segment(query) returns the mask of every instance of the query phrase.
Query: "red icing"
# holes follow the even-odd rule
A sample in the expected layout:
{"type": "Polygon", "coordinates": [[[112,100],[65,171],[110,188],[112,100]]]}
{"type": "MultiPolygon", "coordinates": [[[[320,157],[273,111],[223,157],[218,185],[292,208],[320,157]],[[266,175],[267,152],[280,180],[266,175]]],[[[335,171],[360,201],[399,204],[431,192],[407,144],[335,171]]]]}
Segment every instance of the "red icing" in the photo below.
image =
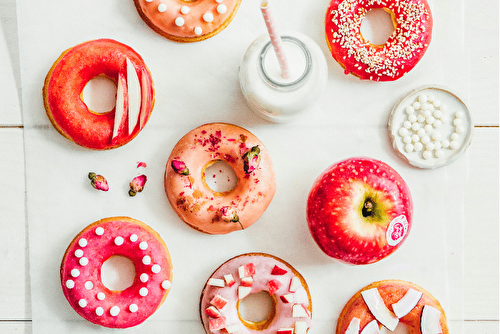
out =
{"type": "Polygon", "coordinates": [[[162,282],[166,281],[171,282],[172,276],[172,269],[169,255],[165,245],[158,235],[144,224],[127,218],[116,217],[102,220],[84,229],[73,241],[68,248],[63,258],[61,266],[61,282],[64,295],[74,310],[84,318],[96,324],[113,328],[125,328],[137,325],[146,320],[162,303],[169,291],[169,284],[162,287],[162,282]],[[101,280],[101,267],[103,262],[115,255],[125,256],[133,262],[136,271],[136,275],[133,285],[122,291],[112,291],[105,287],[101,280]],[[118,306],[120,310],[117,316],[111,316],[110,311],[113,306],[118,306]],[[152,259],[150,264],[143,264],[143,256],[148,256],[152,259]],[[123,237],[123,244],[115,245],[115,237],[123,237]],[[148,276],[147,282],[142,282],[139,276],[145,272],[148,276]],[[139,292],[141,288],[145,288],[149,291],[145,297],[141,296],[139,292]],[[99,306],[103,309],[104,314],[100,316],[95,312],[99,306]],[[137,305],[137,312],[132,312],[130,308],[131,303],[137,305]],[[99,235],[95,232],[98,227],[103,228],[103,234],[99,235]],[[76,278],[71,274],[75,268],[80,272],[76,278]],[[139,246],[143,242],[147,242],[147,247],[144,251],[139,246]],[[89,290],[84,284],[91,281],[93,286],[89,290]],[[88,264],[84,265],[80,263],[82,258],[88,259],[88,264]],[[159,272],[153,272],[153,265],[159,265],[159,272]],[[83,247],[79,243],[83,238],[88,243],[83,247]],[[78,250],[83,251],[83,255],[79,257],[74,253],[78,250]],[[139,238],[134,242],[129,238],[134,234],[139,238]],[[68,287],[68,280],[74,282],[72,289],[68,287]],[[103,293],[105,298],[101,300],[97,297],[99,293],[103,293]],[[79,304],[80,300],[85,300],[84,307],[79,304]]]}

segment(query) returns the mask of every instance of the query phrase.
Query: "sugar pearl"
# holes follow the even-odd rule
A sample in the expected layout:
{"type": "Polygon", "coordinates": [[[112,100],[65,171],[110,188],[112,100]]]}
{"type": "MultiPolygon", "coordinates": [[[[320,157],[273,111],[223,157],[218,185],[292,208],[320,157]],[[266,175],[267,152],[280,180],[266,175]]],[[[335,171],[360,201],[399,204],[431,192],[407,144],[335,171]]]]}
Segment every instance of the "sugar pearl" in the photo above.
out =
{"type": "Polygon", "coordinates": [[[86,266],[89,262],[89,261],[86,257],[82,257],[81,259],[80,257],[79,264],[82,266],[86,266]]]}
{"type": "Polygon", "coordinates": [[[415,143],[420,141],[421,137],[417,134],[413,134],[412,137],[411,136],[413,142],[415,142],[415,143]]]}
{"type": "Polygon", "coordinates": [[[169,280],[165,280],[161,283],[161,287],[166,290],[169,289],[170,289],[171,285],[171,282],[169,280]]]}
{"type": "Polygon", "coordinates": [[[95,234],[100,236],[103,235],[104,231],[105,230],[101,227],[97,227],[95,231],[95,234]]]}
{"type": "Polygon", "coordinates": [[[138,310],[138,306],[135,304],[131,304],[129,307],[129,311],[133,313],[137,312],[138,310]]]}
{"type": "Polygon", "coordinates": [[[148,274],[144,273],[143,272],[140,276],[140,281],[144,283],[146,283],[147,282],[149,278],[148,274]]]}
{"type": "Polygon", "coordinates": [[[444,154],[443,150],[439,149],[434,151],[436,152],[434,153],[436,158],[441,158],[444,154]]]}
{"type": "Polygon", "coordinates": [[[459,134],[455,132],[456,133],[451,134],[451,135],[450,137],[452,141],[457,141],[459,138],[459,134]]]}
{"type": "Polygon", "coordinates": [[[74,254],[77,258],[78,258],[82,257],[84,253],[83,250],[79,249],[77,249],[74,254]]]}
{"type": "Polygon", "coordinates": [[[420,102],[417,101],[412,104],[412,105],[415,110],[420,110],[421,106],[420,102]]]}
{"type": "Polygon", "coordinates": [[[407,120],[408,121],[404,121],[403,123],[403,127],[407,129],[410,129],[411,127],[412,122],[411,124],[411,122],[407,120]]]}
{"type": "Polygon", "coordinates": [[[406,145],[407,144],[412,142],[412,140],[411,136],[407,135],[409,136],[405,136],[403,139],[403,141],[406,145]]]}
{"type": "Polygon", "coordinates": [[[89,290],[93,289],[94,285],[92,281],[86,281],[84,284],[85,288],[88,290],[89,290]]]}
{"type": "Polygon", "coordinates": [[[419,114],[417,117],[417,121],[420,122],[424,122],[426,117],[425,116],[424,114],[419,114]]]}
{"type": "Polygon", "coordinates": [[[415,111],[415,110],[412,106],[408,106],[405,108],[405,112],[409,115],[413,114],[415,111]]]}
{"type": "Polygon", "coordinates": [[[440,118],[443,116],[443,112],[440,110],[438,109],[434,111],[433,114],[434,117],[439,119],[440,118]]]}
{"type": "Polygon", "coordinates": [[[435,122],[435,118],[432,116],[428,116],[426,119],[426,123],[429,124],[433,124],[435,122]]]}
{"type": "Polygon", "coordinates": [[[217,6],[217,12],[220,14],[225,14],[227,11],[227,6],[222,4],[221,4],[217,6]]]}
{"type": "Polygon", "coordinates": [[[424,103],[428,101],[428,98],[426,94],[421,94],[418,96],[418,100],[420,103],[424,103]]]}
{"type": "Polygon", "coordinates": [[[433,102],[435,100],[435,96],[433,94],[429,94],[431,95],[428,95],[428,102],[433,102]]]}
{"type": "Polygon", "coordinates": [[[188,14],[190,10],[191,9],[187,6],[182,6],[180,10],[181,13],[184,14],[188,14]]]}
{"type": "Polygon", "coordinates": [[[138,236],[136,234],[132,234],[129,239],[130,239],[131,242],[136,242],[138,240],[138,236]]]}
{"type": "Polygon", "coordinates": [[[441,144],[443,148],[448,148],[450,144],[450,143],[449,141],[445,139],[445,140],[442,141],[441,144]]]}
{"type": "Polygon", "coordinates": [[[455,113],[455,117],[458,118],[463,118],[465,115],[463,111],[458,111],[455,113]]]}
{"type": "Polygon", "coordinates": [[[435,120],[433,124],[434,127],[437,128],[438,128],[442,126],[442,121],[440,120],[435,120]]]}
{"type": "Polygon", "coordinates": [[[428,136],[424,136],[421,138],[421,142],[424,144],[428,144],[430,141],[430,137],[428,136]]]}
{"type": "Polygon", "coordinates": [[[456,141],[451,141],[450,144],[450,148],[455,149],[457,149],[459,147],[459,143],[456,141]]]}
{"type": "Polygon", "coordinates": [[[160,3],[158,6],[158,11],[161,12],[165,12],[167,9],[167,5],[163,3],[160,3]]]}
{"type": "Polygon", "coordinates": [[[441,134],[438,132],[436,132],[432,134],[432,139],[436,141],[442,140],[441,139],[441,134]]]}
{"type": "Polygon", "coordinates": [[[408,129],[404,128],[406,127],[401,127],[398,132],[399,135],[403,137],[407,135],[408,135],[408,129]]]}
{"type": "Polygon", "coordinates": [[[82,238],[83,239],[80,239],[78,243],[80,247],[84,247],[87,246],[88,243],[86,239],[82,238]]]}
{"type": "Polygon", "coordinates": [[[142,287],[139,291],[139,295],[143,297],[147,296],[148,294],[148,289],[146,287],[142,287]]]}
{"type": "Polygon", "coordinates": [[[180,27],[184,25],[185,21],[182,17],[177,17],[175,20],[175,22],[176,26],[180,27]]]}
{"type": "Polygon", "coordinates": [[[71,272],[71,276],[74,277],[78,277],[80,275],[80,271],[77,269],[72,269],[71,272]]]}
{"type": "Polygon", "coordinates": [[[455,128],[455,132],[459,134],[461,134],[465,132],[465,127],[463,126],[458,126],[455,128]]]}
{"type": "Polygon", "coordinates": [[[202,33],[202,28],[200,27],[195,27],[194,29],[194,33],[197,35],[201,35],[202,33]]]}
{"type": "Polygon", "coordinates": [[[422,103],[421,105],[421,109],[425,111],[430,111],[430,105],[427,103],[422,103]]]}
{"type": "Polygon", "coordinates": [[[462,125],[462,120],[459,118],[455,118],[453,121],[453,125],[458,126],[462,125]]]}
{"type": "Polygon", "coordinates": [[[105,299],[105,294],[103,292],[99,292],[97,295],[97,299],[102,301],[103,300],[105,299]]]}
{"type": "Polygon", "coordinates": [[[436,107],[440,107],[441,105],[441,101],[437,99],[436,98],[433,102],[433,105],[436,107]]]}
{"type": "Polygon", "coordinates": [[[214,18],[213,14],[210,12],[208,12],[203,15],[203,20],[208,23],[212,22],[214,18]]]}
{"type": "Polygon", "coordinates": [[[123,244],[124,242],[124,241],[123,237],[119,236],[115,238],[114,241],[115,245],[119,246],[123,244]]]}
{"type": "Polygon", "coordinates": [[[418,131],[419,128],[420,130],[421,125],[418,123],[413,123],[412,126],[412,130],[417,131],[418,131]]]}
{"type": "Polygon", "coordinates": [[[423,149],[423,144],[420,142],[418,142],[414,144],[414,151],[419,152],[423,149]]]}
{"type": "Polygon", "coordinates": [[[156,274],[160,272],[161,270],[161,266],[160,266],[157,264],[156,264],[151,267],[151,271],[156,274]]]}
{"type": "Polygon", "coordinates": [[[425,150],[423,153],[423,158],[426,159],[430,159],[432,156],[432,152],[428,150],[425,150]]]}
{"type": "Polygon", "coordinates": [[[426,149],[427,150],[431,151],[434,150],[435,147],[433,142],[430,142],[425,145],[426,149]]]}
{"type": "Polygon", "coordinates": [[[412,114],[408,116],[408,121],[412,122],[412,123],[417,121],[417,116],[414,114],[412,114]]]}
{"type": "Polygon", "coordinates": [[[111,316],[117,316],[120,312],[120,308],[117,306],[113,306],[112,308],[111,306],[110,312],[111,316]]]}
{"type": "Polygon", "coordinates": [[[102,316],[104,313],[104,309],[101,307],[97,307],[95,311],[96,315],[98,316],[102,316]]]}
{"type": "Polygon", "coordinates": [[[442,146],[440,141],[435,141],[434,143],[433,141],[434,147],[435,150],[439,150],[443,147],[442,146]]]}
{"type": "Polygon", "coordinates": [[[148,247],[148,243],[144,241],[139,244],[139,248],[142,250],[146,250],[148,247]]]}
{"type": "Polygon", "coordinates": [[[413,145],[410,143],[409,143],[405,145],[405,151],[409,153],[413,151],[414,149],[414,145],[413,145]]]}
{"type": "Polygon", "coordinates": [[[433,129],[433,125],[427,124],[424,126],[425,133],[426,131],[427,133],[432,131],[433,129]]]}
{"type": "Polygon", "coordinates": [[[87,301],[84,299],[80,299],[78,302],[79,306],[83,308],[87,306],[87,301]]]}
{"type": "Polygon", "coordinates": [[[73,280],[69,279],[66,282],[66,286],[69,290],[70,289],[74,288],[75,284],[73,280]]]}
{"type": "Polygon", "coordinates": [[[426,131],[424,128],[420,128],[419,130],[418,128],[417,135],[420,135],[418,136],[423,137],[425,135],[426,131]]]}
{"type": "Polygon", "coordinates": [[[143,264],[147,265],[151,264],[151,257],[147,255],[145,256],[144,256],[142,260],[143,264]]]}

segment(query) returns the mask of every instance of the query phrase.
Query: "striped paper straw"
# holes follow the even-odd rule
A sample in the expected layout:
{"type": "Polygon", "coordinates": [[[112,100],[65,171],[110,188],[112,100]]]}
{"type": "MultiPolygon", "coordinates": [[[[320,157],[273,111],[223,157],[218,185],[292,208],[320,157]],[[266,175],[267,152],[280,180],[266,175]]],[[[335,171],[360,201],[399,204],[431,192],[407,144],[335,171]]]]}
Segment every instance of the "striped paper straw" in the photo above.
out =
{"type": "Polygon", "coordinates": [[[285,80],[290,78],[290,70],[287,62],[285,53],[283,51],[282,41],[280,36],[276,29],[276,25],[273,17],[268,6],[268,0],[263,0],[261,3],[261,11],[263,15],[267,29],[271,39],[271,42],[275,51],[281,71],[282,76],[285,80]]]}

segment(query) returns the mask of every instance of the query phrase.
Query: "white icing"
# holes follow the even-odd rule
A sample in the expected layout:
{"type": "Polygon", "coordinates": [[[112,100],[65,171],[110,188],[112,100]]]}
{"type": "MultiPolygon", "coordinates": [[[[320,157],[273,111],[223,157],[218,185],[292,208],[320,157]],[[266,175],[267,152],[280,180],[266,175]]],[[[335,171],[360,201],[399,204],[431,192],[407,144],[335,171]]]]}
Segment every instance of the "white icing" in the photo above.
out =
{"type": "Polygon", "coordinates": [[[143,272],[140,276],[140,281],[144,283],[146,283],[147,282],[149,278],[148,274],[144,273],[143,272]]]}
{"type": "Polygon", "coordinates": [[[105,230],[101,227],[97,227],[95,231],[95,234],[99,236],[103,235],[104,231],[105,230]]]}
{"type": "Polygon", "coordinates": [[[97,307],[95,311],[96,315],[98,316],[102,316],[104,313],[104,311],[102,307],[97,307]]]}
{"type": "Polygon", "coordinates": [[[139,291],[139,295],[143,297],[147,296],[148,294],[148,289],[146,287],[142,287],[139,291]]]}
{"type": "Polygon", "coordinates": [[[93,289],[94,285],[93,282],[89,281],[86,281],[84,284],[85,288],[88,290],[89,290],[93,289]]]}
{"type": "Polygon", "coordinates": [[[78,243],[80,247],[83,247],[87,246],[88,243],[86,239],[84,238],[83,238],[79,240],[78,243]]]}
{"type": "Polygon", "coordinates": [[[81,299],[78,301],[78,305],[83,308],[85,308],[87,305],[87,301],[85,299],[81,299]]]}
{"type": "Polygon", "coordinates": [[[146,265],[152,264],[151,263],[151,257],[147,255],[145,255],[142,260],[142,263],[146,265]]]}
{"type": "Polygon", "coordinates": [[[113,306],[110,310],[111,317],[112,316],[117,316],[119,314],[120,310],[121,309],[117,306],[113,306]]]}
{"type": "Polygon", "coordinates": [[[74,254],[77,258],[78,258],[82,257],[84,253],[83,250],[79,249],[77,249],[74,254]]]}
{"type": "Polygon", "coordinates": [[[132,234],[129,239],[130,239],[131,242],[136,242],[138,240],[138,236],[136,234],[132,234]]]}
{"type": "Polygon", "coordinates": [[[167,9],[167,5],[163,3],[160,3],[158,6],[158,11],[161,12],[165,12],[167,9]]]}
{"type": "Polygon", "coordinates": [[[105,294],[103,292],[99,292],[97,295],[97,299],[102,301],[103,300],[105,299],[105,294]]]}
{"type": "Polygon", "coordinates": [[[142,250],[146,250],[148,247],[148,243],[144,241],[139,244],[139,248],[142,250]]]}
{"type": "Polygon", "coordinates": [[[75,282],[73,280],[69,279],[66,282],[66,287],[70,289],[74,288],[75,284],[75,282]]]}
{"type": "Polygon", "coordinates": [[[76,269],[72,269],[71,272],[71,276],[76,278],[77,277],[80,275],[80,271],[79,270],[75,268],[76,269]]]}
{"type": "Polygon", "coordinates": [[[157,264],[156,264],[151,267],[151,271],[156,274],[160,272],[161,271],[161,267],[157,264]]]}
{"type": "Polygon", "coordinates": [[[169,280],[165,280],[161,283],[161,287],[166,290],[169,289],[170,289],[171,285],[171,282],[169,280]]]}
{"type": "Polygon", "coordinates": [[[114,240],[115,245],[120,246],[124,243],[124,241],[123,237],[119,236],[117,236],[114,240]]]}
{"type": "Polygon", "coordinates": [[[129,311],[133,313],[137,312],[138,310],[138,306],[135,304],[131,304],[129,307],[129,311]]]}
{"type": "Polygon", "coordinates": [[[82,257],[81,259],[80,257],[79,264],[82,266],[86,266],[89,262],[89,261],[86,257],[82,257]]]}

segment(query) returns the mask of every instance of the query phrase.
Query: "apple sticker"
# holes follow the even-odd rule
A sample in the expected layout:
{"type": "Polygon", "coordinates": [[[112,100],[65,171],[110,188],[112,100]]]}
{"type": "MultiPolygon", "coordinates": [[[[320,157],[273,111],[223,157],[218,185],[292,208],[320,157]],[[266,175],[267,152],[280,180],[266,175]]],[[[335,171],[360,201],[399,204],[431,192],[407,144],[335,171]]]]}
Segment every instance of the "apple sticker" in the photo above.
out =
{"type": "Polygon", "coordinates": [[[408,230],[408,222],[404,215],[400,215],[392,220],[387,229],[386,235],[387,243],[391,246],[395,246],[403,239],[406,234],[408,230]]]}

